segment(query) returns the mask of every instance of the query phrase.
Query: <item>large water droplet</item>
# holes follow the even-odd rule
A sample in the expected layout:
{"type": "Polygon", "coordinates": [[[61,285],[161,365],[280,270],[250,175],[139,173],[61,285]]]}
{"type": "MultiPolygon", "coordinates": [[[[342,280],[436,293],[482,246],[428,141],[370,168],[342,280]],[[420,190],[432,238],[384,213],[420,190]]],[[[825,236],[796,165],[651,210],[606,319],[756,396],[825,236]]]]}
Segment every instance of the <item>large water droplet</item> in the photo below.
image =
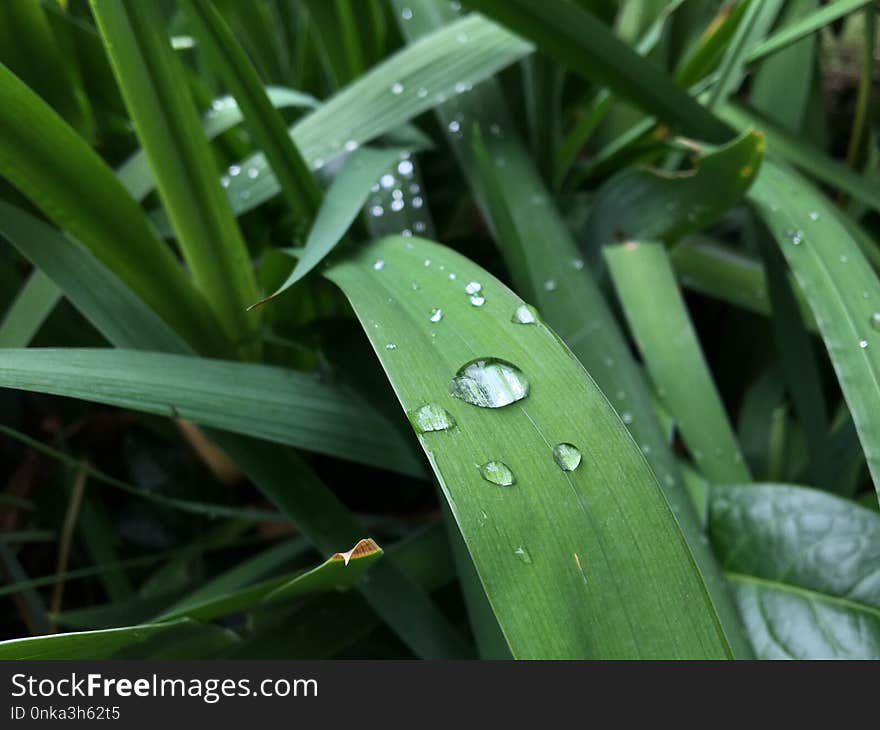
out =
{"type": "Polygon", "coordinates": [[[443,408],[436,404],[427,404],[407,414],[413,426],[419,434],[430,432],[444,431],[455,427],[456,423],[453,417],[443,408]]]}
{"type": "Polygon", "coordinates": [[[443,314],[442,310],[440,308],[436,308],[432,310],[430,317],[430,321],[436,323],[442,320],[443,314]]]}
{"type": "Polygon", "coordinates": [[[510,486],[514,484],[516,480],[512,471],[507,465],[500,461],[490,461],[480,466],[481,476],[488,482],[501,486],[510,486]]]}
{"type": "Polygon", "coordinates": [[[500,408],[527,397],[529,390],[529,383],[526,377],[517,367],[506,361],[495,358],[483,358],[469,362],[460,369],[450,384],[450,394],[478,407],[493,408],[500,408]]]}
{"type": "Polygon", "coordinates": [[[475,307],[482,307],[485,302],[485,298],[479,295],[475,295],[470,297],[470,303],[475,307]]]}
{"type": "Polygon", "coordinates": [[[581,453],[578,448],[569,443],[560,443],[555,446],[553,450],[553,458],[557,465],[564,471],[572,472],[580,465],[582,458],[581,453]]]}
{"type": "Polygon", "coordinates": [[[466,285],[465,289],[466,293],[470,295],[474,295],[478,293],[483,289],[480,283],[472,281],[466,285]]]}
{"type": "Polygon", "coordinates": [[[532,306],[525,304],[521,304],[516,309],[511,319],[512,322],[520,324],[533,324],[537,323],[538,319],[537,311],[532,306]]]}

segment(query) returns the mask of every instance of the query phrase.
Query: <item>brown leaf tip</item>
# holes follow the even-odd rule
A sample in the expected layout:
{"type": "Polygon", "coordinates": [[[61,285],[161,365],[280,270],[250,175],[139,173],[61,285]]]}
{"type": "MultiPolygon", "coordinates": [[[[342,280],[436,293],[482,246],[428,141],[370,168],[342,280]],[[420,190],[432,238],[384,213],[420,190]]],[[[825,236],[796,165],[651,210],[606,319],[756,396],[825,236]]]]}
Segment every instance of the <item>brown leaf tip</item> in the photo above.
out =
{"type": "Polygon", "coordinates": [[[359,559],[383,552],[381,548],[372,538],[366,538],[360,540],[353,548],[345,552],[337,552],[330,559],[336,561],[343,560],[346,567],[352,559],[359,559]]]}

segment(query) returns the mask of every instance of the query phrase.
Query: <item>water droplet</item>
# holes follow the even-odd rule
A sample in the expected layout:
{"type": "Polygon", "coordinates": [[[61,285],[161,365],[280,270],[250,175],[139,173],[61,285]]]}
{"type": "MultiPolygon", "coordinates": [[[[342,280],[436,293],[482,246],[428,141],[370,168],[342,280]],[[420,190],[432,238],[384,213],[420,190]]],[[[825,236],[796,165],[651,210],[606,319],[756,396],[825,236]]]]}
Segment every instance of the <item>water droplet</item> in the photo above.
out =
{"type": "Polygon", "coordinates": [[[630,412],[626,411],[621,414],[621,419],[623,423],[628,425],[633,422],[633,416],[630,412]]]}
{"type": "Polygon", "coordinates": [[[377,271],[379,271],[383,269],[385,265],[385,261],[382,259],[377,259],[373,265],[373,269],[377,271]]]}
{"type": "Polygon", "coordinates": [[[417,291],[420,290],[420,286],[417,282],[413,281],[413,283],[412,281],[410,287],[413,291],[417,291]]]}
{"type": "Polygon", "coordinates": [[[585,267],[585,262],[579,258],[575,258],[572,262],[573,268],[577,270],[581,270],[585,267]]]}
{"type": "Polygon", "coordinates": [[[456,134],[460,132],[461,127],[460,122],[456,120],[449,121],[448,128],[449,132],[456,134]]]}
{"type": "Polygon", "coordinates": [[[455,427],[456,423],[455,419],[443,408],[436,404],[426,404],[408,414],[410,421],[417,432],[421,434],[429,432],[444,431],[455,427]]]}
{"type": "Polygon", "coordinates": [[[395,82],[391,88],[391,92],[396,95],[398,95],[402,93],[404,89],[403,85],[399,82],[395,82]]]}
{"type": "Polygon", "coordinates": [[[487,481],[500,486],[512,486],[515,482],[515,476],[509,467],[501,461],[490,461],[480,466],[481,476],[487,481]]]}
{"type": "Polygon", "coordinates": [[[785,234],[788,239],[795,245],[799,245],[803,242],[804,236],[803,231],[789,228],[785,230],[785,234]]]}
{"type": "Polygon", "coordinates": [[[523,324],[533,324],[537,323],[538,319],[537,311],[529,305],[525,304],[521,304],[515,310],[511,319],[512,323],[523,324]]]}
{"type": "Polygon", "coordinates": [[[417,232],[424,232],[426,229],[426,225],[424,221],[415,221],[413,224],[413,229],[417,232]]]}
{"type": "Polygon", "coordinates": [[[871,316],[869,320],[870,325],[875,331],[880,331],[880,311],[874,312],[871,316]]]}
{"type": "Polygon", "coordinates": [[[390,207],[392,211],[397,212],[401,211],[405,206],[404,200],[399,199],[395,199],[391,201],[390,207]]]}
{"type": "Polygon", "coordinates": [[[809,214],[809,218],[814,221],[815,221],[819,220],[821,216],[820,215],[817,211],[811,211],[809,214]]]}
{"type": "Polygon", "coordinates": [[[430,321],[436,323],[442,320],[443,314],[442,309],[436,308],[432,310],[430,317],[430,321]]]}
{"type": "Polygon", "coordinates": [[[580,465],[582,459],[581,452],[573,445],[569,443],[560,443],[555,446],[553,450],[553,458],[557,465],[564,471],[572,472],[580,465]]]}
{"type": "Polygon", "coordinates": [[[422,207],[424,202],[422,197],[416,196],[411,200],[412,207],[418,209],[422,207]]]}
{"type": "Polygon", "coordinates": [[[470,362],[461,367],[450,385],[450,394],[478,407],[495,408],[506,406],[527,397],[529,392],[529,382],[523,373],[513,364],[497,358],[482,358],[470,362]]]}
{"type": "Polygon", "coordinates": [[[527,549],[523,546],[519,546],[514,550],[514,554],[516,555],[519,560],[525,564],[532,564],[532,559],[527,549]]]}
{"type": "Polygon", "coordinates": [[[867,348],[869,344],[866,340],[863,339],[859,341],[859,346],[862,350],[867,348]]]}
{"type": "Polygon", "coordinates": [[[496,123],[492,123],[489,128],[491,134],[496,137],[501,136],[502,131],[500,125],[496,123]]]}
{"type": "Polygon", "coordinates": [[[397,345],[393,343],[387,343],[385,347],[386,350],[393,350],[397,349],[397,345]]]}
{"type": "Polygon", "coordinates": [[[426,267],[430,267],[432,262],[431,261],[430,259],[425,259],[424,262],[424,266],[426,267]]]}
{"type": "Polygon", "coordinates": [[[247,172],[248,179],[255,179],[260,175],[259,169],[255,167],[250,167],[247,172]]]}
{"type": "Polygon", "coordinates": [[[464,93],[472,89],[472,84],[468,82],[461,81],[456,83],[454,89],[456,93],[464,93]]]}
{"type": "Polygon", "coordinates": [[[544,284],[544,289],[547,291],[555,291],[557,288],[557,283],[555,279],[547,279],[544,284]]]}
{"type": "Polygon", "coordinates": [[[428,95],[428,91],[426,88],[422,87],[418,89],[417,94],[418,98],[424,98],[428,95]]]}
{"type": "Polygon", "coordinates": [[[349,152],[356,150],[360,144],[355,140],[349,140],[344,144],[344,149],[349,152]]]}
{"type": "Polygon", "coordinates": [[[408,7],[404,7],[401,11],[401,16],[403,20],[410,20],[413,16],[412,10],[408,7]]]}
{"type": "Polygon", "coordinates": [[[382,206],[377,205],[370,208],[370,212],[372,216],[376,217],[380,217],[384,214],[384,210],[382,206]]]}
{"type": "Polygon", "coordinates": [[[485,298],[479,295],[475,295],[470,297],[470,303],[475,307],[482,307],[485,302],[485,298]]]}
{"type": "Polygon", "coordinates": [[[466,294],[473,295],[479,293],[482,289],[482,285],[479,283],[474,281],[470,281],[465,287],[466,294]]]}
{"type": "Polygon", "coordinates": [[[393,187],[395,183],[395,179],[393,175],[389,174],[384,174],[380,179],[380,183],[381,187],[387,189],[393,187]]]}
{"type": "Polygon", "coordinates": [[[318,170],[319,170],[324,166],[325,162],[322,158],[317,158],[313,161],[312,165],[313,169],[318,170]]]}
{"type": "Polygon", "coordinates": [[[233,165],[229,167],[228,171],[230,176],[235,176],[239,175],[241,171],[241,167],[238,165],[233,165]]]}
{"type": "Polygon", "coordinates": [[[844,264],[846,264],[848,261],[848,256],[844,255],[841,255],[839,258],[840,262],[844,264]]]}
{"type": "Polygon", "coordinates": [[[228,188],[230,184],[230,179],[229,177],[225,175],[221,177],[221,184],[223,188],[228,188]]]}
{"type": "Polygon", "coordinates": [[[404,176],[408,176],[412,174],[413,170],[413,163],[409,160],[402,160],[398,165],[398,173],[404,176]]]}
{"type": "MultiPolygon", "coordinates": [[[[409,229],[403,229],[405,230],[401,231],[401,236],[406,237],[411,237],[413,232],[409,229]]],[[[411,244],[407,244],[410,249],[413,245],[411,244]]]]}

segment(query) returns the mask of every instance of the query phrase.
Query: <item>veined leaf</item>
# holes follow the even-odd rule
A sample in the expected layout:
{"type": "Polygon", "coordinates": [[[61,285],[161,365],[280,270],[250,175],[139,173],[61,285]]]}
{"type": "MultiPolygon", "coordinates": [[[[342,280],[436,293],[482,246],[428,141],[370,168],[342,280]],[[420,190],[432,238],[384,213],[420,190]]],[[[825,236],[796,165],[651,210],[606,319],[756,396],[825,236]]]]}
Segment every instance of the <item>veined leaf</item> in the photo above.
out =
{"type": "Polygon", "coordinates": [[[541,50],[583,76],[611,88],[619,95],[645,111],[678,128],[682,133],[717,143],[724,142],[732,136],[728,128],[701,105],[659,67],[644,59],[614,35],[610,28],[585,9],[565,0],[542,0],[541,4],[526,0],[466,0],[466,4],[507,26],[512,30],[535,42],[541,50]]]}
{"type": "Polygon", "coordinates": [[[187,649],[180,658],[190,658],[208,656],[228,648],[238,640],[235,634],[219,627],[203,625],[183,619],[176,621],[102,630],[32,637],[0,642],[0,659],[86,659],[91,660],[119,658],[122,653],[131,658],[147,658],[156,657],[160,650],[174,644],[187,649]]]}
{"type": "Polygon", "coordinates": [[[0,109],[0,168],[5,177],[31,199],[59,226],[85,245],[138,296],[181,336],[200,352],[217,355],[228,353],[229,346],[206,302],[194,288],[168,247],[154,235],[141,209],[116,179],[113,173],[82,139],[41,100],[5,68],[0,68],[0,93],[6,102],[0,109]]]}
{"type": "Polygon", "coordinates": [[[353,152],[346,160],[330,187],[315,219],[298,262],[289,276],[277,290],[253,306],[261,305],[279,295],[301,279],[323,260],[343,237],[360,212],[370,192],[371,187],[399,156],[401,151],[397,149],[381,149],[361,148],[353,152]]]}
{"type": "Polygon", "coordinates": [[[164,621],[185,617],[197,620],[206,620],[263,604],[290,600],[306,594],[350,587],[382,556],[383,550],[371,539],[361,539],[350,551],[334,554],[324,562],[312,569],[293,576],[288,575],[268,580],[244,589],[199,602],[188,602],[161,615],[157,620],[164,621]]]}
{"type": "MultiPolygon", "coordinates": [[[[338,93],[316,110],[292,126],[290,132],[299,150],[315,169],[345,151],[345,146],[360,145],[387,133],[446,99],[483,80],[532,51],[532,46],[482,17],[475,15],[444,27],[378,64],[368,73],[338,93]]],[[[235,213],[246,212],[272,197],[280,190],[262,154],[256,154],[236,165],[249,174],[231,177],[228,191],[235,213]]]]}
{"type": "Polygon", "coordinates": [[[729,144],[700,156],[693,170],[672,174],[659,170],[627,168],[616,175],[601,188],[594,201],[580,240],[596,271],[601,263],[601,247],[611,243],[628,240],[661,240],[674,241],[711,223],[742,198],[757,175],[764,152],[764,136],[755,132],[747,132],[729,144]]]}
{"type": "MultiPolygon", "coordinates": [[[[60,290],[49,277],[37,268],[29,276],[0,323],[0,347],[26,347],[61,298],[60,290]]],[[[2,231],[2,220],[0,220],[0,231],[2,231]]]]}
{"type": "MultiPolygon", "coordinates": [[[[137,200],[142,200],[155,188],[155,181],[144,150],[139,150],[117,169],[117,177],[137,200]]],[[[202,121],[203,131],[206,138],[210,140],[241,123],[244,117],[241,110],[233,97],[225,96],[214,100],[210,108],[202,121]]],[[[302,92],[284,87],[268,86],[265,91],[271,103],[276,109],[301,107],[306,108],[316,108],[320,104],[315,98],[302,92]]]]}
{"type": "Polygon", "coordinates": [[[122,93],[157,181],[160,196],[196,285],[214,309],[226,335],[237,344],[242,352],[254,352],[255,344],[248,341],[258,325],[258,317],[245,313],[245,308],[257,298],[257,288],[247,249],[216,175],[210,148],[202,133],[199,117],[182,73],[182,67],[170,46],[158,7],[154,3],[125,0],[92,0],[91,5],[122,93]]]}
{"type": "Polygon", "coordinates": [[[86,350],[41,348],[24,350],[10,349],[0,351],[0,386],[64,395],[166,416],[185,418],[197,423],[346,458],[365,463],[396,468],[406,474],[421,475],[424,470],[405,440],[379,414],[371,410],[354,393],[340,387],[323,384],[314,376],[270,366],[210,360],[169,354],[109,349],[86,350]]]}
{"type": "Polygon", "coordinates": [[[289,136],[282,116],[273,106],[264,89],[256,70],[217,10],[207,0],[185,0],[182,4],[190,19],[201,47],[209,56],[220,77],[237,100],[256,145],[267,158],[273,173],[291,210],[302,220],[311,221],[321,201],[322,192],[306,162],[289,136]]]}
{"type": "Polygon", "coordinates": [[[668,406],[697,465],[711,482],[737,482],[750,480],[747,468],[678,288],[664,246],[657,243],[632,242],[606,248],[605,252],[612,278],[631,329],[662,401],[668,406]]]}
{"type": "Polygon", "coordinates": [[[880,491],[880,321],[880,282],[854,241],[824,198],[797,175],[776,164],[766,162],[749,195],[752,204],[768,226],[812,309],[857,429],[876,488],[880,491]]]}
{"type": "Polygon", "coordinates": [[[726,657],[730,652],[700,575],[657,482],[617,416],[582,367],[522,301],[479,267],[454,252],[422,239],[387,238],[332,266],[326,274],[346,292],[419,435],[450,505],[511,650],[516,657],[726,657]],[[480,286],[477,294],[468,293],[468,281],[480,286]],[[387,262],[380,271],[373,268],[377,258],[387,262]],[[546,514],[546,520],[536,524],[534,514],[546,514]]]}
{"type": "Polygon", "coordinates": [[[733,587],[758,658],[832,659],[880,659],[880,585],[876,579],[880,545],[880,515],[818,490],[780,484],[717,487],[710,492],[709,533],[733,587]]]}

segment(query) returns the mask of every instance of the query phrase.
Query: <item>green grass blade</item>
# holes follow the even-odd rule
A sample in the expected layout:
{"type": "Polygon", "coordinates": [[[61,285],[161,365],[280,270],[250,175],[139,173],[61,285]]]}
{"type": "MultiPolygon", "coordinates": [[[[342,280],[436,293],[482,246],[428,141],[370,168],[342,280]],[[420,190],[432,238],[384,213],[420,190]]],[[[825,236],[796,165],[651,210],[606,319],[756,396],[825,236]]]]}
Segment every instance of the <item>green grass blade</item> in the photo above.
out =
{"type": "Polygon", "coordinates": [[[246,588],[212,598],[175,607],[158,617],[156,621],[167,621],[184,617],[204,621],[264,604],[285,601],[311,593],[345,589],[357,582],[384,552],[372,539],[362,539],[347,553],[335,553],[323,563],[310,570],[296,574],[277,577],[246,588]]]}
{"type": "Polygon", "coordinates": [[[310,169],[291,139],[283,118],[273,106],[264,89],[257,72],[218,11],[207,0],[185,0],[182,5],[192,23],[194,32],[202,49],[209,57],[220,78],[237,101],[255,144],[265,155],[290,209],[303,221],[311,221],[321,201],[322,193],[310,169]]]}
{"type": "Polygon", "coordinates": [[[206,302],[194,288],[168,247],[155,236],[140,208],[115,178],[114,174],[71,128],[66,125],[50,108],[5,68],[0,67],[0,93],[5,101],[0,110],[0,168],[4,176],[34,202],[59,226],[81,242],[169,325],[199,351],[214,355],[225,354],[229,349],[206,302]]]}
{"type": "Polygon", "coordinates": [[[460,255],[422,239],[388,237],[330,268],[327,273],[348,295],[404,407],[418,422],[417,410],[428,404],[444,409],[456,422],[452,429],[421,433],[419,437],[444,490],[514,657],[544,657],[727,656],[730,651],[701,578],[659,486],[616,414],[581,366],[543,323],[517,324],[511,320],[522,301],[494,278],[460,255]],[[514,364],[531,380],[528,397],[504,408],[480,408],[450,395],[450,382],[467,362],[493,356],[514,364]],[[497,486],[481,476],[480,464],[501,460],[513,471],[513,486],[497,486]],[[583,463],[567,472],[554,461],[554,447],[563,441],[576,445],[583,463]],[[470,280],[481,284],[482,305],[476,306],[464,288],[470,280]],[[387,263],[378,272],[373,265],[379,258],[387,263]],[[547,520],[536,523],[534,514],[545,514],[547,520]],[[639,550],[640,560],[632,561],[632,549],[639,550]]]}
{"type": "MultiPolygon", "coordinates": [[[[292,126],[290,131],[298,148],[313,168],[320,168],[353,144],[362,145],[393,130],[447,98],[460,93],[468,84],[475,85],[531,52],[531,45],[481,17],[472,16],[442,28],[378,64],[364,76],[335,95],[318,109],[292,126]]],[[[246,212],[279,193],[278,184],[268,167],[264,156],[257,154],[239,163],[237,167],[250,173],[232,177],[227,191],[237,213],[246,212]]]]}
{"type": "Polygon", "coordinates": [[[138,658],[149,658],[156,650],[150,644],[157,639],[169,639],[175,642],[188,642],[195,639],[197,645],[189,644],[190,657],[199,656],[201,652],[225,649],[238,641],[233,633],[219,627],[203,625],[185,619],[178,621],[102,630],[34,637],[0,642],[0,659],[42,659],[84,659],[93,660],[117,658],[124,652],[138,657],[138,652],[146,649],[146,657],[142,653],[138,658]]]}
{"type": "MultiPolygon", "coordinates": [[[[27,279],[0,322],[0,347],[27,347],[61,298],[61,292],[49,277],[39,269],[35,269],[27,279]]],[[[0,231],[2,231],[2,221],[0,221],[0,231]]]]}
{"type": "Polygon", "coordinates": [[[158,7],[154,3],[125,0],[93,0],[92,7],[122,93],[156,178],[161,199],[175,230],[180,247],[196,285],[214,309],[226,335],[246,351],[253,351],[253,343],[242,344],[254,333],[259,318],[246,313],[245,308],[257,299],[257,288],[247,249],[216,175],[210,148],[202,133],[200,121],[179,61],[170,46],[158,7]]]}
{"type": "MultiPolygon", "coordinates": [[[[155,180],[146,155],[143,150],[138,150],[127,159],[117,170],[117,177],[137,200],[142,200],[155,188],[155,180]]],[[[244,115],[233,97],[223,96],[214,100],[209,110],[202,120],[204,134],[207,139],[211,140],[239,124],[243,121],[244,115]]],[[[282,87],[268,86],[265,90],[270,102],[275,109],[294,108],[317,108],[320,104],[314,97],[299,91],[282,87]]]]}
{"type": "Polygon", "coordinates": [[[751,49],[748,55],[748,62],[755,62],[781,50],[814,33],[853,12],[869,4],[873,0],[836,0],[817,9],[812,13],[783,27],[751,49]]]}
{"type": "Polygon", "coordinates": [[[780,484],[756,484],[712,489],[710,501],[709,534],[735,590],[743,617],[758,658],[835,659],[880,659],[880,588],[875,578],[880,557],[880,515],[818,490],[780,484]]]}
{"type": "Polygon", "coordinates": [[[795,174],[775,164],[766,162],[749,195],[751,202],[772,233],[812,309],[857,429],[875,485],[880,491],[880,324],[875,324],[880,307],[880,282],[858,247],[829,204],[817,191],[795,174]]]}
{"type": "Polygon", "coordinates": [[[341,240],[360,212],[374,184],[400,155],[401,151],[395,148],[385,149],[361,148],[353,152],[346,160],[342,168],[334,178],[307,238],[301,255],[291,274],[277,290],[253,306],[261,305],[276,297],[312,271],[333,249],[341,240]]]}
{"type": "Polygon", "coordinates": [[[0,234],[7,239],[28,259],[51,279],[59,289],[64,291],[77,309],[110,341],[122,347],[140,347],[153,351],[190,352],[189,346],[181,339],[151,310],[103,264],[77,242],[26,212],[4,201],[0,201],[0,234]]]}
{"type": "Polygon", "coordinates": [[[417,477],[424,473],[408,442],[379,414],[364,404],[352,391],[320,382],[315,376],[270,366],[220,361],[167,354],[108,349],[87,350],[44,348],[0,351],[0,385],[73,397],[166,416],[185,418],[193,422],[374,465],[388,467],[417,477]]]}
{"type": "Polygon", "coordinates": [[[732,137],[729,129],[702,106],[669,76],[657,66],[644,59],[622,41],[616,38],[610,29],[590,12],[564,0],[545,0],[539,4],[526,0],[467,0],[466,4],[507,26],[512,30],[535,42],[541,50],[588,79],[610,87],[616,94],[688,135],[719,143],[732,137]]]}
{"type": "Polygon", "coordinates": [[[721,483],[749,481],[750,476],[679,290],[663,244],[634,242],[605,248],[605,253],[613,281],[631,329],[662,401],[671,412],[696,463],[710,481],[721,483]]]}

